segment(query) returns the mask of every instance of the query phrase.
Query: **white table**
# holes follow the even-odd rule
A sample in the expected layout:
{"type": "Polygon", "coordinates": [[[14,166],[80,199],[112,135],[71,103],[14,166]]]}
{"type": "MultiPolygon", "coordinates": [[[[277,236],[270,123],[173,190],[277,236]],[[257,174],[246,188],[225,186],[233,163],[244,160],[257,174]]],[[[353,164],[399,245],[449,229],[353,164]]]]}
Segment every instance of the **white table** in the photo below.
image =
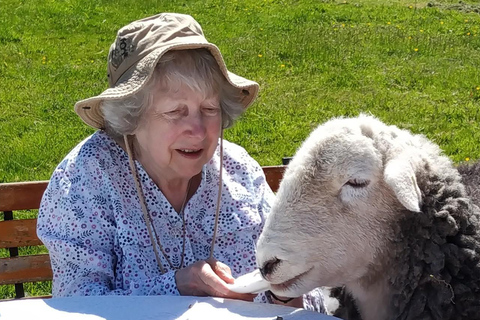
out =
{"type": "Polygon", "coordinates": [[[248,319],[267,320],[332,320],[336,318],[300,309],[282,306],[247,302],[217,298],[180,296],[101,296],[97,297],[84,297],[13,300],[0,302],[0,320],[118,320],[244,320],[248,319]]]}

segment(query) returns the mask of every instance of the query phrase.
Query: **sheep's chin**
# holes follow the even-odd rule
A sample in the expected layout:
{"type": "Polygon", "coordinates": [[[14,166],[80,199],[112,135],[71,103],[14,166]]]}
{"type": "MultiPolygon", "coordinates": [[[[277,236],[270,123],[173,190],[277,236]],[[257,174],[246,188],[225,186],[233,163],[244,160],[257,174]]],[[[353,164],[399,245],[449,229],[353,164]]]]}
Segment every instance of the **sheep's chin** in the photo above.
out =
{"type": "Polygon", "coordinates": [[[315,288],[315,286],[311,288],[305,286],[313,283],[310,281],[304,281],[312,271],[313,267],[311,268],[305,271],[286,281],[279,283],[270,283],[271,291],[278,295],[289,297],[297,297],[315,288]]]}

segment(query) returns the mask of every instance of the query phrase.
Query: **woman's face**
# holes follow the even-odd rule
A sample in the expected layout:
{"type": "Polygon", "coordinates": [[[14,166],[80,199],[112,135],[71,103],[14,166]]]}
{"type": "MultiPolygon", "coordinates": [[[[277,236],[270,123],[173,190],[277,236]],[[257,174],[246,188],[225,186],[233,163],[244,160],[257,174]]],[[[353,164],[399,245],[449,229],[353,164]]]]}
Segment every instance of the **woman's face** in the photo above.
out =
{"type": "Polygon", "coordinates": [[[217,145],[221,127],[221,110],[218,97],[216,96],[205,98],[204,94],[193,91],[185,86],[181,86],[179,90],[156,94],[151,107],[146,113],[135,133],[137,141],[136,151],[138,159],[153,179],[189,179],[200,172],[202,168],[212,157],[217,145]]]}

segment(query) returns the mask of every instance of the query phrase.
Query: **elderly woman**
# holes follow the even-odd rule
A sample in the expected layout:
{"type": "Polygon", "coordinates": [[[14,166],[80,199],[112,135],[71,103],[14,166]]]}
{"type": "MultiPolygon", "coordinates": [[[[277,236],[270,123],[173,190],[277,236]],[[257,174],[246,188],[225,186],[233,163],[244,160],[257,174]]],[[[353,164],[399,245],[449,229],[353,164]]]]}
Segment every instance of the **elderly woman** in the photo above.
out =
{"type": "MultiPolygon", "coordinates": [[[[255,295],[235,293],[227,285],[235,282],[233,278],[256,269],[255,246],[274,197],[265,180],[261,167],[241,147],[223,140],[222,130],[230,126],[255,99],[258,91],[258,84],[228,72],[218,47],[206,40],[199,24],[190,16],[178,14],[161,14],[134,22],[119,30],[115,43],[111,46],[108,61],[109,88],[98,96],[78,102],[74,109],[85,123],[99,130],[75,147],[55,169],[41,203],[37,231],[50,253],[53,271],[53,296],[89,295],[205,295],[248,300],[252,300],[255,295]]],[[[261,293],[254,299],[259,300],[323,310],[322,295],[313,293],[289,301],[261,293]]]]}

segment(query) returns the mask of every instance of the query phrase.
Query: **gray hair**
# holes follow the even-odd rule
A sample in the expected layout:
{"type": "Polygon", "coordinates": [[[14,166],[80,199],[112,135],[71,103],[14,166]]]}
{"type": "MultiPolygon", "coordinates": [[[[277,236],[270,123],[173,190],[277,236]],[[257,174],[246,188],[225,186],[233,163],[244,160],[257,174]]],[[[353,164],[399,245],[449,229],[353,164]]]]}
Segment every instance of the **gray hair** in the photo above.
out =
{"type": "Polygon", "coordinates": [[[115,136],[120,136],[133,133],[142,119],[143,115],[151,106],[159,85],[168,91],[174,91],[184,84],[193,91],[203,93],[206,99],[218,93],[222,112],[222,124],[223,128],[231,127],[236,119],[245,111],[241,102],[241,91],[229,84],[220,69],[215,59],[207,49],[191,49],[186,50],[169,51],[161,57],[148,83],[138,92],[133,95],[123,99],[104,101],[101,106],[105,121],[106,131],[115,136]]]}

